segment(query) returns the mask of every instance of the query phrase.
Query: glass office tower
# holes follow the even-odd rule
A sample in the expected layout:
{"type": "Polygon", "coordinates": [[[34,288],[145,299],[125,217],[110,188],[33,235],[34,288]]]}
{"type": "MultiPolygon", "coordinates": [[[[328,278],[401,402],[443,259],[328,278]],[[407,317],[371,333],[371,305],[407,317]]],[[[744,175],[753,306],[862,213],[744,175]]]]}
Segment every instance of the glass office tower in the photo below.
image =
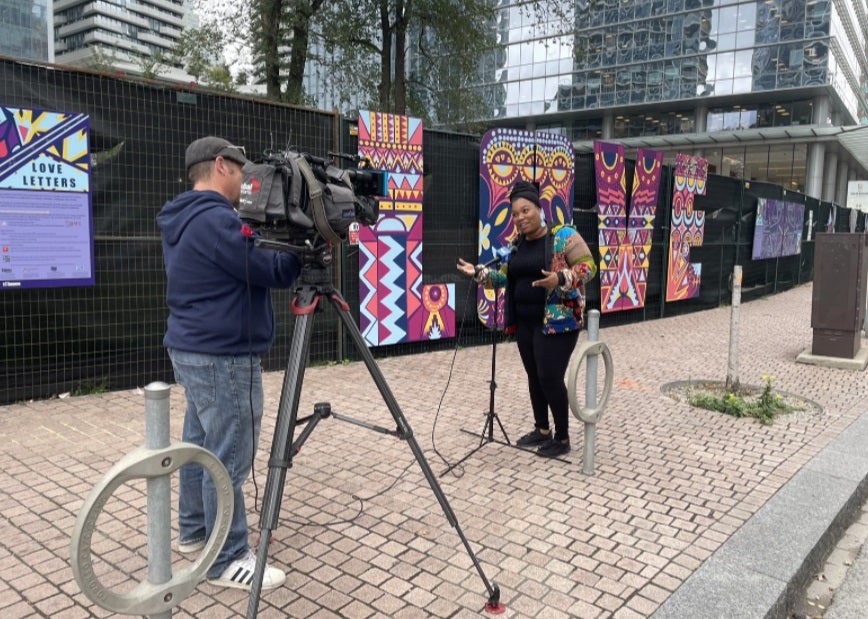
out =
{"type": "Polygon", "coordinates": [[[43,62],[54,62],[53,39],[53,24],[51,0],[0,0],[0,26],[4,32],[0,40],[0,55],[43,62]]]}
{"type": "Polygon", "coordinates": [[[559,132],[574,140],[580,153],[595,139],[607,139],[664,150],[669,160],[677,151],[698,153],[709,158],[710,169],[716,173],[776,182],[803,191],[822,192],[822,177],[828,175],[826,151],[837,154],[835,177],[853,173],[865,179],[868,156],[832,146],[810,154],[813,134],[800,137],[807,127],[841,127],[855,125],[868,116],[866,34],[868,30],[868,5],[862,0],[576,0],[570,29],[554,21],[546,23],[520,7],[522,3],[505,0],[499,4],[509,24],[503,39],[506,47],[505,63],[490,75],[486,88],[501,87],[504,104],[490,109],[488,120],[504,125],[559,132]],[[740,145],[725,149],[716,141],[720,134],[740,131],[740,145]],[[558,31],[573,30],[559,37],[545,36],[558,31]],[[773,134],[777,145],[771,149],[768,138],[773,134]],[[789,143],[779,144],[779,138],[793,137],[789,143]]]}

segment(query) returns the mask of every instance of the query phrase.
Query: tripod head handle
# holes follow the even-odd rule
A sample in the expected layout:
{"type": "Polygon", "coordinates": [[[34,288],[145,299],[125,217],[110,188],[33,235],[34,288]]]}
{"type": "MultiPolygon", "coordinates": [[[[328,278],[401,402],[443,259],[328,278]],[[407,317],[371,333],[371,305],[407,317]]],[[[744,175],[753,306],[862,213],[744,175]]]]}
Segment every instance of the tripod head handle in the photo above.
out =
{"type": "Polygon", "coordinates": [[[293,245],[286,243],[264,238],[257,238],[253,241],[255,246],[276,251],[289,252],[295,253],[308,251],[310,248],[303,246],[293,245]]]}

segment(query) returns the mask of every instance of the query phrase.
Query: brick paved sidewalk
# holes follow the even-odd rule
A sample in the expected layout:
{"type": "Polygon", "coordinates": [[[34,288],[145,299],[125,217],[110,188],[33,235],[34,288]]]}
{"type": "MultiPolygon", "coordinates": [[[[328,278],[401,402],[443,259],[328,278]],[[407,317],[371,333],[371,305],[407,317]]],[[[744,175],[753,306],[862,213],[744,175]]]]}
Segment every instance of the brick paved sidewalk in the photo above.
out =
{"type": "MultiPolygon", "coordinates": [[[[868,386],[862,373],[795,363],[796,355],[810,346],[811,285],[742,305],[740,377],[743,384],[762,384],[762,375],[774,375],[774,387],[812,399],[824,408],[821,414],[794,413],[769,426],[695,409],[662,395],[660,386],[676,380],[725,379],[730,311],[726,308],[601,330],[615,361],[615,389],[598,428],[595,476],[582,475],[582,424],[573,418],[571,462],[549,461],[498,443],[488,444],[438,480],[488,578],[500,586],[507,617],[647,617],[802,467],[868,409],[868,386]]],[[[281,513],[269,556],[288,573],[286,586],[261,596],[260,617],[478,617],[487,598],[486,589],[405,442],[329,418],[314,431],[288,472],[281,513]]],[[[82,617],[111,615],[82,595],[69,566],[69,539],[78,513],[90,490],[123,455],[144,443],[144,397],[139,390],[0,406],[1,469],[0,611],[3,617],[82,617]]],[[[478,438],[460,430],[482,431],[489,398],[490,348],[486,346],[381,360],[380,366],[436,475],[480,444],[478,438]]],[[[106,506],[93,539],[97,572],[106,586],[123,590],[146,577],[146,516],[145,483],[122,487],[106,506]]],[[[389,428],[394,423],[362,363],[307,369],[299,416],[310,414],[315,402],[329,401],[336,412],[389,428]]],[[[529,401],[515,344],[498,345],[496,409],[512,441],[531,428],[529,401]]],[[[247,595],[202,584],[174,613],[180,617],[231,617],[246,613],[247,595]]],[[[247,486],[248,508],[261,507],[282,373],[266,375],[266,417],[253,480],[247,486]]],[[[172,437],[180,437],[184,393],[172,388],[172,437]]],[[[257,513],[251,514],[252,539],[259,528],[257,513]]],[[[175,553],[176,568],[186,561],[175,553]]]]}

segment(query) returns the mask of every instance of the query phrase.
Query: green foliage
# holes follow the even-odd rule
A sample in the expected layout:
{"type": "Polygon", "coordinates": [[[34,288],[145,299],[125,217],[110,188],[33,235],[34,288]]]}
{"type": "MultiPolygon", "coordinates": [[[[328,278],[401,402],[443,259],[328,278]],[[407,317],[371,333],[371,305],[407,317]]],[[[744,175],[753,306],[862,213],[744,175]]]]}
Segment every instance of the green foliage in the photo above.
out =
{"type": "Polygon", "coordinates": [[[138,55],[133,59],[142,76],[147,79],[157,79],[164,68],[171,64],[171,61],[167,55],[161,52],[148,55],[138,55]]]}
{"type": "Polygon", "coordinates": [[[726,414],[739,418],[750,417],[757,419],[760,423],[767,425],[772,423],[778,415],[791,412],[798,409],[785,403],[781,395],[773,393],[772,382],[775,376],[763,376],[766,385],[756,398],[750,398],[740,393],[727,392],[722,395],[718,395],[706,393],[694,393],[689,396],[688,401],[692,406],[726,414]]]}
{"type": "Polygon", "coordinates": [[[116,71],[116,66],[121,60],[119,55],[116,49],[100,45],[94,45],[90,51],[90,56],[84,66],[90,70],[110,73],[116,71]]]}
{"type": "Polygon", "coordinates": [[[413,115],[438,125],[468,130],[475,118],[487,118],[501,95],[502,85],[489,83],[505,59],[505,37],[511,14],[519,15],[533,36],[546,41],[563,37],[573,21],[574,2],[527,0],[506,8],[492,0],[363,0],[237,0],[225,9],[232,12],[233,36],[252,46],[257,69],[257,81],[266,85],[267,97],[297,104],[311,104],[310,93],[303,92],[304,73],[312,74],[332,104],[346,114],[354,108],[413,115]]]}
{"type": "Polygon", "coordinates": [[[256,74],[251,82],[265,84],[267,98],[295,104],[305,104],[303,81],[309,53],[314,20],[325,0],[235,0],[232,4],[234,13],[230,30],[234,39],[250,47],[257,67],[256,74]]]}
{"type": "MultiPolygon", "coordinates": [[[[346,114],[360,108],[411,115],[440,126],[464,130],[483,130],[477,119],[486,119],[502,104],[503,86],[496,76],[506,59],[507,32],[515,27],[509,20],[520,20],[527,35],[545,45],[573,44],[575,2],[563,0],[524,0],[510,4],[488,0],[334,0],[210,0],[193,0],[203,19],[224,32],[223,44],[233,42],[251,51],[255,69],[241,78],[248,83],[265,84],[267,98],[295,104],[333,106],[346,114]],[[317,101],[304,88],[305,74],[317,82],[317,101]]],[[[208,75],[192,66],[194,75],[208,75]]]]}
{"type": "Polygon", "coordinates": [[[98,395],[106,393],[109,391],[107,378],[104,378],[92,383],[87,382],[81,383],[69,393],[71,396],[98,395]]]}
{"type": "Polygon", "coordinates": [[[226,38],[220,28],[213,24],[195,28],[189,28],[184,30],[167,60],[172,63],[182,67],[184,71],[193,77],[196,82],[208,87],[231,92],[235,90],[231,74],[222,56],[225,46],[226,38]]]}

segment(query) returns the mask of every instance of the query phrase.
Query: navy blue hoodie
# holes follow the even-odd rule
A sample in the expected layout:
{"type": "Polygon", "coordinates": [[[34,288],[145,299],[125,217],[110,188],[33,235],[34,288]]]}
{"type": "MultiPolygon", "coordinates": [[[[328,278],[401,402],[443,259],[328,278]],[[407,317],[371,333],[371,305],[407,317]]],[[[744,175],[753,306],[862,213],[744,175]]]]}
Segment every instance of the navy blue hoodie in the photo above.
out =
{"type": "Polygon", "coordinates": [[[300,272],[300,263],[294,254],[263,249],[254,246],[253,239],[242,234],[242,222],[229,201],[218,192],[193,190],[182,194],[165,204],[156,219],[162,234],[162,244],[167,277],[167,304],[170,311],[164,345],[178,350],[218,355],[264,354],[273,342],[275,330],[270,287],[285,288],[291,286],[300,272]]]}

